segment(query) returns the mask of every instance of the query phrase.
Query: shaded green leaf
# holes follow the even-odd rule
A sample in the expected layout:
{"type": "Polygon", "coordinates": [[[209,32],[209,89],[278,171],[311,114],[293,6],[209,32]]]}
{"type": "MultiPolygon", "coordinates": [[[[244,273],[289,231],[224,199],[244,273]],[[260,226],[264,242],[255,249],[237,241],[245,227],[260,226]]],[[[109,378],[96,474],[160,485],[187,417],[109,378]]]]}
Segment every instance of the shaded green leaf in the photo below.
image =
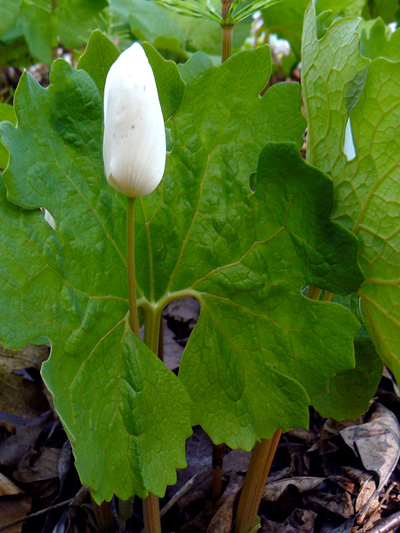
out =
{"type": "Polygon", "coordinates": [[[329,386],[329,394],[319,396],[315,399],[314,406],[322,416],[328,416],[338,420],[349,419],[354,420],[366,412],[369,408],[371,398],[374,396],[382,375],[383,365],[376,351],[372,342],[368,340],[355,340],[356,365],[355,369],[339,372],[335,377],[330,379],[329,386]],[[333,411],[332,406],[335,406],[333,411]]]}
{"type": "Polygon", "coordinates": [[[101,96],[103,98],[104,89],[106,76],[111,65],[115,62],[119,55],[119,51],[113,43],[98,30],[95,30],[92,34],[90,38],[84,54],[80,57],[78,64],[78,69],[82,69],[89,73],[89,74],[95,82],[101,96]]]}
{"type": "Polygon", "coordinates": [[[106,21],[104,17],[104,11],[108,6],[108,0],[58,0],[56,12],[57,20],[57,29],[62,45],[72,48],[77,48],[86,44],[92,31],[96,29],[106,30],[106,21]]]}
{"type": "Polygon", "coordinates": [[[140,40],[147,40],[153,44],[155,40],[161,36],[175,40],[178,45],[183,46],[183,41],[184,37],[183,33],[168,11],[156,5],[153,1],[143,0],[135,0],[130,2],[130,8],[127,14],[127,19],[131,28],[132,33],[140,40]]]}
{"type": "Polygon", "coordinates": [[[50,0],[35,0],[35,2],[30,2],[27,0],[22,0],[20,14],[25,38],[29,48],[30,53],[41,62],[47,64],[51,64],[51,50],[56,31],[55,24],[51,12],[50,0]]]}
{"type": "MultiPolygon", "coordinates": [[[[64,47],[75,48],[85,45],[90,34],[96,28],[105,29],[107,25],[104,9],[108,7],[108,0],[93,0],[89,2],[85,0],[60,0],[56,3],[49,0],[18,0],[12,3],[14,4],[12,10],[15,16],[14,25],[18,21],[22,28],[21,38],[23,36],[29,48],[30,54],[39,61],[46,64],[50,64],[52,60],[52,50],[58,46],[59,40],[64,47]],[[18,5],[18,13],[16,10],[18,5]]],[[[7,32],[4,36],[0,31],[0,36],[6,41],[13,39],[7,32]]],[[[26,66],[29,62],[27,58],[23,63],[26,66]]],[[[7,4],[6,0],[1,0],[7,4]]]]}
{"type": "Polygon", "coordinates": [[[21,0],[0,0],[0,11],[1,15],[0,24],[0,37],[12,26],[20,10],[21,0]]]}
{"type": "Polygon", "coordinates": [[[386,26],[382,20],[379,17],[368,30],[363,28],[361,35],[360,49],[363,56],[372,60],[380,57],[384,57],[392,61],[400,61],[400,29],[399,29],[392,33],[386,26]]]}
{"type": "Polygon", "coordinates": [[[395,22],[400,20],[400,4],[399,0],[367,0],[362,15],[366,19],[374,19],[380,17],[387,23],[395,22]]]}
{"type": "Polygon", "coordinates": [[[180,106],[185,90],[185,86],[174,62],[164,60],[158,52],[151,46],[144,42],[143,47],[145,51],[153,70],[160,98],[160,103],[162,108],[164,120],[170,119],[180,106]]]}

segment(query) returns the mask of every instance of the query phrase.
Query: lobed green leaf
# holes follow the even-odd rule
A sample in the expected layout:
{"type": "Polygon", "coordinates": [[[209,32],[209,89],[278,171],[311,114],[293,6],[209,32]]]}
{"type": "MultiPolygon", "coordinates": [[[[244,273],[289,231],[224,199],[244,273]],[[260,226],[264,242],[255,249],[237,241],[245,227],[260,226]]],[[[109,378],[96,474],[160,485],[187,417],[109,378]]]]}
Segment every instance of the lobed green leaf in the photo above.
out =
{"type": "Polygon", "coordinates": [[[366,278],[360,290],[363,319],[380,357],[400,379],[400,283],[398,273],[400,265],[400,239],[399,234],[400,212],[400,177],[399,173],[400,147],[398,140],[400,129],[400,109],[397,96],[400,84],[400,63],[378,58],[371,62],[361,56],[359,49],[358,21],[354,19],[343,19],[333,24],[322,39],[317,39],[316,32],[315,14],[311,5],[307,11],[303,47],[303,94],[309,122],[308,157],[311,162],[331,175],[336,187],[335,219],[343,223],[357,235],[360,241],[360,262],[366,278]],[[351,126],[354,152],[350,157],[344,153],[346,125],[351,126]]]}
{"type": "Polygon", "coordinates": [[[185,466],[184,440],[191,434],[189,419],[189,400],[181,383],[129,330],[125,254],[125,199],[116,194],[105,180],[102,159],[102,105],[98,89],[88,74],[82,70],[76,71],[61,59],[52,68],[49,88],[44,91],[27,72],[23,75],[15,96],[18,128],[4,122],[1,126],[3,140],[12,154],[10,164],[4,175],[9,197],[18,207],[6,199],[2,188],[1,211],[3,236],[1,240],[2,268],[2,296],[8,304],[0,309],[0,335],[5,345],[22,346],[38,337],[47,336],[52,346],[51,356],[43,369],[43,377],[54,398],[56,408],[70,437],[82,482],[89,485],[96,501],[109,500],[114,493],[124,501],[134,493],[143,497],[150,491],[162,497],[167,484],[175,483],[175,469],[185,466]],[[51,228],[40,213],[39,207],[45,207],[54,217],[55,229],[51,228]]]}

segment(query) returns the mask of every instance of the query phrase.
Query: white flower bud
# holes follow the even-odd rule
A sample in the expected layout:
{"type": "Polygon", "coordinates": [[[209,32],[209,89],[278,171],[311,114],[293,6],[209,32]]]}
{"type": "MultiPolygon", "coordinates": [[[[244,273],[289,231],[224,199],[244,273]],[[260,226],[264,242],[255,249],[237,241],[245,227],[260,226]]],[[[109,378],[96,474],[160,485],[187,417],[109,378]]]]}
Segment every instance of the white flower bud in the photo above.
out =
{"type": "Polygon", "coordinates": [[[166,144],[164,122],[153,72],[143,49],[137,42],[123,52],[109,70],[106,80],[104,95],[104,125],[103,154],[106,177],[109,183],[117,190],[129,197],[134,198],[150,193],[157,187],[162,178],[165,166],[166,152],[166,144]]]}

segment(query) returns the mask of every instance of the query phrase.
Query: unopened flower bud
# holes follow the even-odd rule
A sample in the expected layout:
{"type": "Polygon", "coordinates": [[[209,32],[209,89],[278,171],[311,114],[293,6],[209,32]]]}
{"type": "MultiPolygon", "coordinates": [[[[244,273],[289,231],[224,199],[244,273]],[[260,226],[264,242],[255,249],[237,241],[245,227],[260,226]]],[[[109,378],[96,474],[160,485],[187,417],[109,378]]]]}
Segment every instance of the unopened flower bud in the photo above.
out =
{"type": "Polygon", "coordinates": [[[137,42],[123,52],[109,70],[106,80],[104,95],[104,125],[103,154],[106,177],[109,183],[117,190],[129,197],[134,198],[150,193],[157,187],[162,178],[165,166],[166,152],[166,144],[164,122],[153,72],[143,49],[137,42]]]}

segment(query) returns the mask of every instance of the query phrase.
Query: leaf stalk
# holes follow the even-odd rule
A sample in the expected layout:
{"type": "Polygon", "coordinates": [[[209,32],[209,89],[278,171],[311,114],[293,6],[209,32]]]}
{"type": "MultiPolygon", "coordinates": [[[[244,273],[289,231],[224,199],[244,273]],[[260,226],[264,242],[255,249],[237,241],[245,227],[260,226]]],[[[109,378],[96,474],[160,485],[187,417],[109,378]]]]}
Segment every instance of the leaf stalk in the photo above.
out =
{"type": "Polygon", "coordinates": [[[127,227],[127,260],[128,282],[129,312],[129,323],[132,330],[138,337],[140,337],[139,330],[139,323],[137,307],[136,287],[135,266],[134,230],[135,204],[135,198],[128,198],[127,227]]]}
{"type": "Polygon", "coordinates": [[[240,495],[233,533],[248,533],[256,528],[259,523],[258,510],[262,496],[264,486],[282,433],[282,429],[277,429],[271,439],[263,439],[254,446],[249,465],[240,495]]]}
{"type": "MultiPolygon", "coordinates": [[[[135,260],[134,234],[135,202],[135,198],[128,198],[127,227],[127,261],[128,283],[129,309],[129,323],[133,332],[140,338],[136,291],[135,260]]],[[[161,524],[159,508],[159,498],[150,493],[143,501],[143,516],[145,533],[161,533],[161,524]]],[[[159,328],[162,310],[157,312],[151,312],[146,315],[147,320],[145,323],[145,344],[157,354],[159,338],[159,328]]]]}

